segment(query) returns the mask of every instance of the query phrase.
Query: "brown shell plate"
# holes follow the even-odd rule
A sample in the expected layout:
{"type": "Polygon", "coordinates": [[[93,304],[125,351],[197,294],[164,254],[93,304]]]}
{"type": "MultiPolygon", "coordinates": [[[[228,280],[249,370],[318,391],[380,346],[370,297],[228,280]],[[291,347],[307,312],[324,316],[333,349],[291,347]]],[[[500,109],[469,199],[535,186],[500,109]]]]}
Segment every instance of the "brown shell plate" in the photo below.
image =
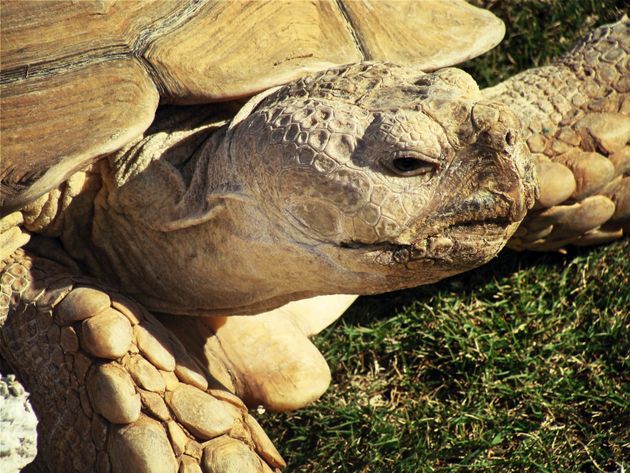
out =
{"type": "Polygon", "coordinates": [[[113,151],[140,134],[151,124],[159,101],[184,104],[216,102],[245,97],[312,72],[338,65],[367,60],[377,60],[416,65],[419,69],[430,70],[467,60],[493,47],[503,38],[503,23],[491,13],[458,0],[362,0],[337,0],[310,2],[299,0],[265,1],[183,1],[155,0],[118,2],[109,0],[75,2],[51,0],[41,1],[3,1],[0,6],[2,20],[0,66],[0,212],[4,214],[40,196],[89,163],[113,151]]]}

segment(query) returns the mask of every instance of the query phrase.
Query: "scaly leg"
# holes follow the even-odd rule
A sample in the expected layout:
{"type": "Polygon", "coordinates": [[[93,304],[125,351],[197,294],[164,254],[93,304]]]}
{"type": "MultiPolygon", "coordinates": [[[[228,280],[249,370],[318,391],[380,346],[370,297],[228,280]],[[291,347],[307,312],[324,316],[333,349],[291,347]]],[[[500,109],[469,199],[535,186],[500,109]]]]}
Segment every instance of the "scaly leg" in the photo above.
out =
{"type": "Polygon", "coordinates": [[[10,363],[31,393],[31,399],[39,418],[39,466],[43,471],[72,472],[269,472],[284,466],[283,460],[241,401],[226,390],[208,386],[208,377],[180,342],[149,313],[140,306],[89,278],[81,276],[47,259],[28,255],[22,250],[18,250],[0,265],[0,354],[10,363]]]}
{"type": "Polygon", "coordinates": [[[550,66],[528,70],[496,86],[483,91],[485,97],[508,104],[524,124],[526,141],[536,161],[539,176],[540,194],[536,207],[532,210],[508,245],[516,249],[549,250],[557,249],[569,244],[584,245],[601,243],[619,238],[630,230],[630,21],[625,18],[614,24],[600,27],[581,41],[573,50],[550,66]]]}

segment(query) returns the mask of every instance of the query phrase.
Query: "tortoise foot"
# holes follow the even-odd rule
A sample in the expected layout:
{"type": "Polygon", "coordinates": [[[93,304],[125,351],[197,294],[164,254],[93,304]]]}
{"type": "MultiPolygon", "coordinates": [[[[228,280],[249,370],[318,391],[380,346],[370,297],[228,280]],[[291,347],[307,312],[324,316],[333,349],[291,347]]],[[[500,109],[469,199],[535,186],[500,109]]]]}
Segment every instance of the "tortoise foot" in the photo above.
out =
{"type": "Polygon", "coordinates": [[[295,410],[310,404],[319,398],[328,388],[331,378],[330,370],[324,358],[308,337],[318,333],[341,316],[357,296],[349,295],[333,295],[316,297],[293,302],[274,310],[254,316],[241,316],[192,318],[183,322],[174,317],[165,317],[161,319],[188,347],[197,346],[202,353],[198,358],[206,360],[210,371],[218,364],[228,369],[222,373],[214,373],[215,377],[251,407],[261,406],[270,411],[279,412],[295,410]]]}
{"type": "Polygon", "coordinates": [[[31,399],[39,420],[38,463],[49,471],[104,472],[270,472],[284,466],[284,461],[240,399],[227,391],[208,387],[207,373],[202,369],[175,336],[142,307],[87,278],[70,274],[57,264],[43,258],[29,257],[20,250],[5,262],[1,275],[3,311],[0,315],[0,353],[12,366],[31,392],[31,399]]]}

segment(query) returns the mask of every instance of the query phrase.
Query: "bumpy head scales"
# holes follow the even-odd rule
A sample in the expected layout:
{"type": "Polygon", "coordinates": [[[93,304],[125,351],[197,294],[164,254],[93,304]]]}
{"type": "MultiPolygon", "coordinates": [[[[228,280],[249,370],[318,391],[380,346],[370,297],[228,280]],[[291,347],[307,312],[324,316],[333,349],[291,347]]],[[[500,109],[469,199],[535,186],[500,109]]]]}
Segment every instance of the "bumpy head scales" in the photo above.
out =
{"type": "Polygon", "coordinates": [[[263,100],[248,117],[234,127],[230,145],[232,160],[247,158],[247,166],[238,166],[266,212],[300,244],[313,246],[340,268],[339,291],[358,293],[382,291],[429,282],[480,265],[497,254],[531,206],[536,192],[532,166],[519,136],[519,122],[504,105],[482,101],[477,85],[465,72],[449,68],[429,75],[389,64],[358,64],[328,71],[283,87],[263,100]]]}

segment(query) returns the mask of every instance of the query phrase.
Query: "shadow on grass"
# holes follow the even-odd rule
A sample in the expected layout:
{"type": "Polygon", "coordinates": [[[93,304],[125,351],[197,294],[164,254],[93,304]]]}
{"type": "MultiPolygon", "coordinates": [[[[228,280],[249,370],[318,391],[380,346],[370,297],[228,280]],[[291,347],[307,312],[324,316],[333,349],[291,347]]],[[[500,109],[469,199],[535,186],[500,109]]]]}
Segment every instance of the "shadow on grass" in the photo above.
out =
{"type": "Polygon", "coordinates": [[[436,283],[399,291],[377,295],[360,297],[343,316],[343,320],[346,325],[360,325],[375,321],[386,319],[395,313],[399,312],[411,304],[419,302],[427,302],[433,297],[440,293],[446,293],[464,295],[471,295],[478,287],[484,287],[495,281],[503,279],[521,271],[534,268],[545,268],[545,272],[559,272],[577,258],[586,257],[593,254],[598,249],[570,247],[564,254],[559,252],[548,253],[518,252],[508,249],[503,250],[496,258],[480,268],[458,275],[450,277],[436,283]]]}

